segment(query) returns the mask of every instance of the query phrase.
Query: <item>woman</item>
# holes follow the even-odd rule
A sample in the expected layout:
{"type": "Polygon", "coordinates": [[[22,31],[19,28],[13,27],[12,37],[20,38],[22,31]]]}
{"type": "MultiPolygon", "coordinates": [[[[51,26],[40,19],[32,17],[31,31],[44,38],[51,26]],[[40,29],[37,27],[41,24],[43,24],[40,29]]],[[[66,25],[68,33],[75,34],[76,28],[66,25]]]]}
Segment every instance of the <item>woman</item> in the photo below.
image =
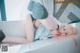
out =
{"type": "MultiPolygon", "coordinates": [[[[25,27],[26,31],[25,29],[26,33],[26,36],[22,38],[16,38],[12,37],[12,39],[16,39],[12,41],[14,42],[18,43],[16,42],[22,43],[28,42],[32,42],[34,37],[34,28],[32,22],[34,20],[39,19],[40,23],[42,24],[51,31],[57,29],[59,27],[57,26],[61,24],[54,18],[53,17],[51,13],[50,14],[51,10],[50,12],[49,10],[44,7],[46,6],[38,2],[35,2],[38,0],[30,0],[29,6],[28,9],[30,12],[29,14],[28,12],[26,19],[27,21],[25,23],[25,27]],[[47,12],[49,11],[49,13],[47,12]],[[57,24],[56,25],[56,23],[57,23],[57,24]],[[27,31],[27,29],[28,29],[28,30],[27,31]],[[17,40],[18,41],[16,41],[16,40],[17,40]],[[21,40],[21,41],[20,42],[20,40],[21,40]]],[[[6,42],[6,38],[7,39],[11,41],[8,36],[8,38],[7,38],[6,36],[5,40],[2,41],[5,42],[6,42]]],[[[43,0],[39,0],[41,1],[43,0]]],[[[11,38],[11,37],[10,36],[10,38],[11,38]]]]}

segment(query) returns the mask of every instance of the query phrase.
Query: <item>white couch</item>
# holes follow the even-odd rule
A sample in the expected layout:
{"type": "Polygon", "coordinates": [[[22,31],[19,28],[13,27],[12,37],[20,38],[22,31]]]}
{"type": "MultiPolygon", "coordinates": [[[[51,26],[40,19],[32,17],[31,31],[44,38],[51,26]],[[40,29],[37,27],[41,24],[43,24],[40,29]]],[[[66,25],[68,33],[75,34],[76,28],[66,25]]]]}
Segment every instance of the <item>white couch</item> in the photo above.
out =
{"type": "Polygon", "coordinates": [[[25,32],[24,23],[25,25],[24,21],[20,20],[21,21],[0,21],[0,30],[1,28],[7,37],[7,35],[10,36],[22,36],[20,37],[25,36],[25,32]]]}
{"type": "MultiPolygon", "coordinates": [[[[80,53],[80,44],[79,45],[79,47],[75,47],[74,44],[74,43],[71,38],[64,37],[60,39],[56,39],[42,40],[31,43],[21,45],[17,45],[10,47],[9,48],[7,53],[76,53],[80,53]],[[14,52],[13,51],[14,49],[14,52]]],[[[79,43],[79,39],[78,42],[79,43]]]]}

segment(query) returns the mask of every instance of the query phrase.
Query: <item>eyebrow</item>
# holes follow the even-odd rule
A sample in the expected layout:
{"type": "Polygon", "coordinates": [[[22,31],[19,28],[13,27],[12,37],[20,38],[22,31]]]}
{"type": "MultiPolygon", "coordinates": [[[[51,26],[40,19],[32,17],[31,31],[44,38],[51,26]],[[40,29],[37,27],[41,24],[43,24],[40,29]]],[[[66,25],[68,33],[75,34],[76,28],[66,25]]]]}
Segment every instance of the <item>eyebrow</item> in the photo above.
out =
{"type": "Polygon", "coordinates": [[[58,28],[57,26],[57,30],[59,30],[59,28],[60,28],[58,24],[57,23],[58,28]]]}

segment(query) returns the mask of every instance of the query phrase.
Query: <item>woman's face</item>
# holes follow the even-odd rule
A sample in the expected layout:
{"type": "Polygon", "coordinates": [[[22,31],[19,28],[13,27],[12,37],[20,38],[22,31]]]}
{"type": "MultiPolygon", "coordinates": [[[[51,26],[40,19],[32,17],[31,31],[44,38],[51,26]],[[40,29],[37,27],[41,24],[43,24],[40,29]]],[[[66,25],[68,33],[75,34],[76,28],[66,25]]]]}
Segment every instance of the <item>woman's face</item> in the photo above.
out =
{"type": "Polygon", "coordinates": [[[71,35],[72,33],[72,27],[69,25],[64,25],[66,26],[62,26],[59,30],[62,35],[71,35]]]}
{"type": "Polygon", "coordinates": [[[65,25],[61,27],[60,27],[56,30],[52,31],[52,35],[60,36],[64,36],[75,35],[76,33],[76,28],[75,28],[70,25],[65,25]]]}

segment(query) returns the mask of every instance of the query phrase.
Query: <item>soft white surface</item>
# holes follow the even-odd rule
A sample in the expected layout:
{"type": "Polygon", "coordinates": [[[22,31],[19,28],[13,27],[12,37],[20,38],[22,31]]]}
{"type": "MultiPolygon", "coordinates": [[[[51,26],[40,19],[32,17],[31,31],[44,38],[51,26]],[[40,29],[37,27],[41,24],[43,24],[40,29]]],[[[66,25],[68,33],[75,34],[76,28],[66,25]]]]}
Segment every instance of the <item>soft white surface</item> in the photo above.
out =
{"type": "Polygon", "coordinates": [[[6,36],[17,36],[15,37],[19,36],[20,37],[25,36],[25,26],[23,25],[25,25],[24,21],[20,21],[22,20],[18,21],[0,21],[0,29],[2,29],[6,36]]]}
{"type": "Polygon", "coordinates": [[[74,45],[74,43],[71,38],[62,37],[64,38],[56,39],[42,40],[31,43],[22,45],[17,45],[10,47],[9,46],[8,52],[5,53],[80,53],[80,48],[79,50],[80,47],[77,47],[77,49],[74,45]]]}
{"type": "Polygon", "coordinates": [[[64,37],[60,39],[53,39],[40,41],[35,42],[28,45],[23,45],[19,51],[21,53],[79,53],[80,52],[78,47],[77,49],[74,45],[74,43],[71,38],[68,38],[64,37]]]}

